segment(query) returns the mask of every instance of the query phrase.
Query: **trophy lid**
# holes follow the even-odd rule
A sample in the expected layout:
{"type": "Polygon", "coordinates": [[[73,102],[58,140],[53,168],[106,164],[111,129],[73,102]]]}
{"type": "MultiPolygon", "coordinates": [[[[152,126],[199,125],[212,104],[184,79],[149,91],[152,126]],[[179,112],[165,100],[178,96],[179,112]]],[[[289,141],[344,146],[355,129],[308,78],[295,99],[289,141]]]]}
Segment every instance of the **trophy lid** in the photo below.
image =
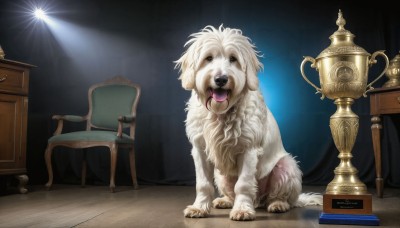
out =
{"type": "Polygon", "coordinates": [[[329,37],[331,41],[331,45],[320,53],[316,59],[327,57],[339,55],[367,55],[369,56],[370,54],[360,47],[353,43],[353,39],[355,36],[349,31],[344,28],[346,21],[343,17],[341,10],[339,9],[338,15],[338,19],[336,21],[336,25],[338,25],[339,29],[329,37]]]}

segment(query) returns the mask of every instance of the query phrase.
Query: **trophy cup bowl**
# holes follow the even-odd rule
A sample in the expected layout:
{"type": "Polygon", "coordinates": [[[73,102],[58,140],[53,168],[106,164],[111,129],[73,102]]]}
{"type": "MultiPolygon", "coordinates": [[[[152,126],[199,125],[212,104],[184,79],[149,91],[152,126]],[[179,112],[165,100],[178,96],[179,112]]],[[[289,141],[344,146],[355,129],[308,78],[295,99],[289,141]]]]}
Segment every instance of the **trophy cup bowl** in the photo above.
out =
{"type": "Polygon", "coordinates": [[[320,53],[320,55],[316,58],[305,56],[300,68],[303,79],[316,89],[317,93],[321,93],[321,100],[325,97],[332,99],[337,106],[337,110],[330,118],[330,126],[331,132],[335,145],[339,152],[340,163],[334,170],[335,177],[328,185],[324,195],[323,210],[326,213],[351,214],[372,214],[372,204],[371,195],[368,194],[366,185],[360,181],[357,175],[358,171],[351,163],[352,151],[358,131],[359,121],[359,117],[350,109],[355,100],[362,96],[366,97],[367,92],[373,89],[372,85],[384,75],[389,65],[389,60],[383,51],[376,51],[371,55],[362,48],[353,43],[354,35],[345,29],[344,30],[345,21],[339,9],[338,18],[336,22],[339,28],[335,33],[330,36],[331,45],[320,53]],[[386,66],[380,75],[374,80],[368,84],[368,69],[377,62],[376,57],[381,56],[386,61],[386,66]],[[316,69],[319,74],[320,88],[312,83],[305,74],[304,67],[307,62],[311,62],[311,67],[316,69]]]}

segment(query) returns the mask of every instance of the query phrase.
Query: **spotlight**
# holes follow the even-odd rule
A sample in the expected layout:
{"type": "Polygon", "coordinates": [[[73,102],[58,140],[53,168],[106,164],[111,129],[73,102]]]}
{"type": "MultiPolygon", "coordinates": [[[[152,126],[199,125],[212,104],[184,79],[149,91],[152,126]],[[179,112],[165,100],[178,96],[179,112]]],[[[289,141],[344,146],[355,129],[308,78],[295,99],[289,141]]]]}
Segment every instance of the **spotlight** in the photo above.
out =
{"type": "Polygon", "coordinates": [[[45,9],[41,7],[34,7],[32,11],[31,10],[32,16],[36,21],[40,21],[44,22],[49,25],[52,24],[52,18],[49,16],[48,15],[47,9],[45,9]]]}
{"type": "Polygon", "coordinates": [[[46,21],[47,17],[45,11],[44,11],[40,8],[36,8],[34,12],[35,17],[38,19],[46,21]]]}

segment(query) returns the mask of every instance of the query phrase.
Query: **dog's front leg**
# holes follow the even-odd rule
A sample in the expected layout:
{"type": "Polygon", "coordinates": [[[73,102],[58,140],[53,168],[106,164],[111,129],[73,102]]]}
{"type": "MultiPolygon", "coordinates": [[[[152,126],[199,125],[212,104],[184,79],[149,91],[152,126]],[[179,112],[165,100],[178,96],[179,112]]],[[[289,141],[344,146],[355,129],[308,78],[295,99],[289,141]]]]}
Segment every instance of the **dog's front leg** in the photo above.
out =
{"type": "Polygon", "coordinates": [[[193,160],[194,158],[196,177],[196,197],[195,202],[191,205],[187,206],[184,212],[185,217],[195,218],[199,218],[207,216],[210,212],[210,208],[212,197],[214,196],[213,173],[214,166],[206,159],[206,154],[201,150],[193,146],[192,152],[193,160]]]}
{"type": "Polygon", "coordinates": [[[254,207],[254,201],[257,194],[257,190],[256,171],[258,158],[257,157],[257,150],[249,150],[251,151],[246,151],[238,156],[237,160],[238,168],[238,179],[235,185],[234,192],[235,190],[235,198],[234,205],[230,213],[230,218],[233,220],[255,220],[256,214],[254,207]]]}

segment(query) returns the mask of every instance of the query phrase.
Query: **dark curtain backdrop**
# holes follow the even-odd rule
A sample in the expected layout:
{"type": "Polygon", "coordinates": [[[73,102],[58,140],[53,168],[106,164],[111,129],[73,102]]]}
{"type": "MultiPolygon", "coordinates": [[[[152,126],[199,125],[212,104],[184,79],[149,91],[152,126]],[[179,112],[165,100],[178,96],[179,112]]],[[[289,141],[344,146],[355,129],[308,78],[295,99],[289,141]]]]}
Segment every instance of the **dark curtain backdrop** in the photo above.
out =
{"type": "MultiPolygon", "coordinates": [[[[191,93],[182,89],[173,62],[178,59],[184,50],[183,46],[189,35],[208,25],[238,28],[253,41],[263,56],[264,71],[259,74],[261,88],[267,104],[277,119],[286,149],[298,158],[305,184],[326,185],[333,177],[333,170],[338,164],[338,152],[334,145],[329,128],[329,118],[337,108],[330,99],[321,100],[312,87],[303,80],[299,68],[304,55],[315,57],[330,44],[329,36],[337,30],[336,19],[340,8],[347,22],[345,28],[355,34],[355,43],[371,53],[384,49],[390,60],[400,51],[400,15],[392,1],[301,1],[213,0],[185,1],[145,0],[141,1],[121,0],[67,0],[63,1],[17,0],[0,0],[0,43],[8,59],[29,63],[38,66],[31,71],[29,103],[27,166],[31,184],[43,184],[48,180],[43,156],[47,141],[54,131],[57,124],[50,117],[55,114],[68,114],[83,115],[87,113],[87,91],[90,85],[102,81],[115,75],[122,75],[142,86],[142,96],[138,107],[136,136],[137,168],[139,184],[191,185],[195,183],[194,165],[190,153],[190,147],[184,131],[185,104],[191,93]],[[51,23],[47,24],[33,20],[30,11],[36,6],[48,9],[51,23]]],[[[353,106],[353,111],[360,116],[360,127],[353,153],[353,163],[359,171],[360,179],[369,185],[374,185],[375,171],[370,127],[369,98],[359,98],[353,106]]],[[[400,187],[400,170],[397,163],[400,159],[399,116],[383,117],[382,145],[383,173],[386,186],[400,187]]],[[[79,183],[82,152],[59,148],[54,152],[55,183],[79,183]]],[[[88,183],[108,185],[110,159],[107,150],[93,149],[88,151],[89,163],[88,183]]],[[[119,153],[116,185],[130,184],[128,155],[126,150],[119,153]]],[[[383,68],[382,59],[378,59],[378,64],[370,68],[369,81],[373,80],[383,68]]],[[[308,66],[305,71],[314,83],[318,83],[318,73],[308,66]]],[[[84,129],[84,125],[70,124],[64,129],[71,130],[84,129]]],[[[374,87],[380,87],[387,79],[381,79],[374,87]]]]}

